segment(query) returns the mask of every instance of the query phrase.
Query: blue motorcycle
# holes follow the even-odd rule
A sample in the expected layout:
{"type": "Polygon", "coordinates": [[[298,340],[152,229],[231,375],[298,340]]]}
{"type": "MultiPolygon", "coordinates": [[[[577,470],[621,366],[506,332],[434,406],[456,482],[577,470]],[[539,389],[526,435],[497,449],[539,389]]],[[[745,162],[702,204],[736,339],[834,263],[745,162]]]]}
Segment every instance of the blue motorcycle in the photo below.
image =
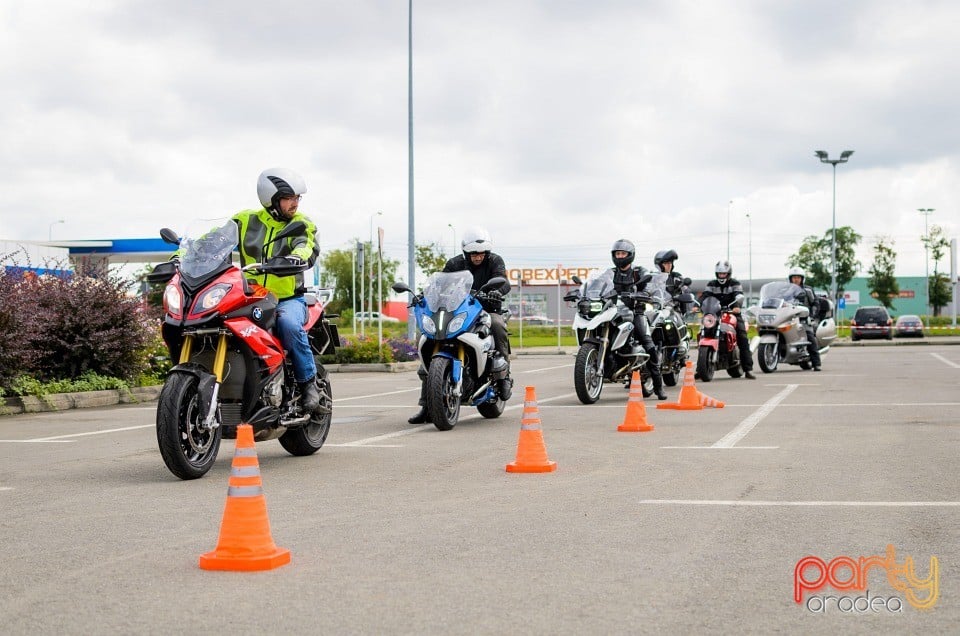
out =
{"type": "Polygon", "coordinates": [[[418,354],[426,371],[425,388],[426,407],[432,421],[438,430],[451,430],[459,419],[461,403],[475,406],[484,418],[498,418],[506,406],[497,390],[498,381],[506,377],[509,363],[496,352],[490,327],[491,318],[480,302],[490,300],[486,292],[498,288],[506,282],[502,277],[493,278],[477,292],[472,293],[473,275],[467,271],[446,273],[441,272],[431,275],[420,296],[404,283],[398,282],[391,286],[395,292],[413,294],[412,306],[419,329],[418,354]]]}

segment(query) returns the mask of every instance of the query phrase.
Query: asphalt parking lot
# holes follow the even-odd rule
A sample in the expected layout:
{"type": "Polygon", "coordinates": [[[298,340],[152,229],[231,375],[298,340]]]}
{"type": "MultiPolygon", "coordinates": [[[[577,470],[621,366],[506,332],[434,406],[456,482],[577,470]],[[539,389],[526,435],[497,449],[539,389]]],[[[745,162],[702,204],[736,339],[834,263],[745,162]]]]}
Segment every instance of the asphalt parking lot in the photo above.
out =
{"type": "Polygon", "coordinates": [[[718,376],[697,389],[727,404],[722,410],[666,411],[645,400],[650,433],[620,433],[628,392],[608,384],[598,404],[582,406],[573,391],[571,355],[523,355],[513,361],[517,390],[502,418],[484,421],[470,409],[452,432],[405,422],[415,407],[418,381],[414,372],[336,374],[334,425],[326,446],[310,458],[292,458],[274,441],[257,444],[273,539],[292,553],[291,564],[264,573],[200,571],[196,558],[216,545],[234,443],[225,441],[215,468],[203,479],[181,483],[166,470],[157,451],[152,403],[0,417],[0,591],[0,623],[9,634],[221,632],[235,628],[293,633],[659,633],[680,628],[700,633],[944,633],[960,624],[960,498],[958,476],[960,347],[929,345],[912,347],[838,347],[825,356],[822,374],[787,367],[753,381],[718,376]],[[515,458],[524,386],[534,386],[547,452],[559,469],[547,474],[508,474],[504,466],[515,458]],[[798,574],[797,563],[814,556],[798,574]]]}

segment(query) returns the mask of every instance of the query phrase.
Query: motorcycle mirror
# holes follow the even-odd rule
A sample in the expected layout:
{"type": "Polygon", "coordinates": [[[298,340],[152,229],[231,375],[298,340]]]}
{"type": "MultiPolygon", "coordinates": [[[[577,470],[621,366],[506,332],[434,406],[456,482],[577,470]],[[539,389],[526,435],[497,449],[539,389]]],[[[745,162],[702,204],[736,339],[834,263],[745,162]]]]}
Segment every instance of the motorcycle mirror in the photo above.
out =
{"type": "Polygon", "coordinates": [[[690,292],[685,292],[679,295],[678,295],[677,299],[679,302],[688,303],[696,302],[694,295],[690,292]]]}
{"type": "Polygon", "coordinates": [[[172,229],[168,228],[162,228],[160,231],[160,235],[163,241],[175,245],[180,245],[180,237],[172,229]]]}
{"type": "Polygon", "coordinates": [[[398,281],[393,284],[392,287],[393,291],[400,293],[408,292],[409,293],[414,294],[414,291],[408,286],[404,282],[398,281]]]}
{"type": "Polygon", "coordinates": [[[582,280],[576,275],[573,275],[571,279],[575,284],[580,285],[582,284],[582,280]]]}
{"type": "Polygon", "coordinates": [[[491,289],[498,288],[508,281],[503,277],[498,276],[491,279],[484,285],[483,285],[479,291],[486,291],[491,289]]]}
{"type": "Polygon", "coordinates": [[[686,286],[690,286],[692,284],[692,280],[688,277],[684,277],[682,281],[682,284],[686,286]]]}

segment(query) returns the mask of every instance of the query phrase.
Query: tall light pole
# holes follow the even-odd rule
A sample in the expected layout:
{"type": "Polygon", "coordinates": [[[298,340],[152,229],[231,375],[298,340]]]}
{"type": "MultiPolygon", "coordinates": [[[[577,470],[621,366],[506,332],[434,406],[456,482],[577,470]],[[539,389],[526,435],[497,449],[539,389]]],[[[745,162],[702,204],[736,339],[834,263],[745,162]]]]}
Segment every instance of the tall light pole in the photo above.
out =
{"type": "MultiPolygon", "coordinates": [[[[412,289],[416,290],[415,233],[414,194],[414,161],[413,138],[413,95],[412,72],[412,0],[408,0],[408,284],[412,289]]],[[[416,329],[413,310],[411,306],[408,310],[408,318],[407,337],[412,343],[415,339],[416,329]]]]}
{"type": "Polygon", "coordinates": [[[457,255],[458,251],[457,247],[456,230],[452,223],[448,223],[448,227],[452,230],[453,241],[452,246],[452,251],[451,258],[457,255]]]}
{"type": "Polygon", "coordinates": [[[66,220],[62,219],[53,222],[49,224],[48,238],[48,242],[53,240],[52,239],[52,229],[54,225],[60,224],[64,224],[66,220]]]}
{"type": "Polygon", "coordinates": [[[831,281],[831,298],[836,304],[837,296],[837,286],[836,282],[837,270],[836,229],[836,166],[840,163],[846,163],[850,156],[855,152],[852,150],[844,150],[838,159],[829,159],[827,151],[817,150],[815,153],[822,163],[830,163],[833,167],[833,191],[832,236],[831,240],[832,250],[831,281]]]}
{"type": "Polygon", "coordinates": [[[924,239],[925,257],[925,312],[927,316],[927,328],[930,329],[930,320],[929,316],[930,310],[929,279],[928,268],[928,262],[929,258],[928,253],[929,247],[928,216],[936,210],[932,208],[921,208],[917,211],[924,215],[925,225],[924,239]]]}
{"type": "Polygon", "coordinates": [[[731,207],[733,202],[731,199],[728,203],[727,218],[727,260],[729,263],[730,257],[730,229],[731,207]]]}
{"type": "MultiPolygon", "coordinates": [[[[368,319],[371,320],[371,328],[372,326],[373,299],[373,275],[374,271],[372,266],[373,262],[373,255],[375,251],[373,243],[373,219],[377,216],[382,216],[382,211],[379,211],[374,214],[370,215],[370,253],[369,264],[370,262],[368,281],[369,285],[368,294],[368,319]]],[[[380,264],[378,260],[378,269],[379,271],[380,264]]]]}
{"type": "Polygon", "coordinates": [[[749,277],[749,302],[752,302],[753,297],[752,294],[752,222],[750,213],[746,213],[746,218],[748,221],[748,255],[749,269],[748,273],[749,277]]]}

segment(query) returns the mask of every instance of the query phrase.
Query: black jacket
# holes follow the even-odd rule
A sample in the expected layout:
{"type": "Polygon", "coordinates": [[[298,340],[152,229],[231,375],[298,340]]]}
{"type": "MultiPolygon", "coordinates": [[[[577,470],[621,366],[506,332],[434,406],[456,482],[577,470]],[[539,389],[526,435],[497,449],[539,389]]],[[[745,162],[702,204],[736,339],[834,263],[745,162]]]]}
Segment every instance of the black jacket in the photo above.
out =
{"type": "Polygon", "coordinates": [[[717,278],[709,282],[701,295],[701,302],[704,298],[711,297],[715,297],[723,307],[729,306],[735,299],[738,294],[743,295],[743,288],[741,283],[736,279],[729,277],[722,284],[717,278]]]}
{"type": "MultiPolygon", "coordinates": [[[[475,267],[462,253],[448,260],[444,267],[443,272],[469,271],[473,276],[472,290],[477,291],[491,279],[499,276],[507,279],[506,269],[503,259],[497,254],[490,252],[479,267],[475,267]]],[[[510,291],[511,286],[508,280],[496,290],[505,296],[510,291]]]]}
{"type": "Polygon", "coordinates": [[[613,273],[614,287],[618,293],[633,292],[642,292],[645,284],[638,286],[639,280],[649,272],[641,265],[624,270],[615,267],[611,268],[613,273]]]}

